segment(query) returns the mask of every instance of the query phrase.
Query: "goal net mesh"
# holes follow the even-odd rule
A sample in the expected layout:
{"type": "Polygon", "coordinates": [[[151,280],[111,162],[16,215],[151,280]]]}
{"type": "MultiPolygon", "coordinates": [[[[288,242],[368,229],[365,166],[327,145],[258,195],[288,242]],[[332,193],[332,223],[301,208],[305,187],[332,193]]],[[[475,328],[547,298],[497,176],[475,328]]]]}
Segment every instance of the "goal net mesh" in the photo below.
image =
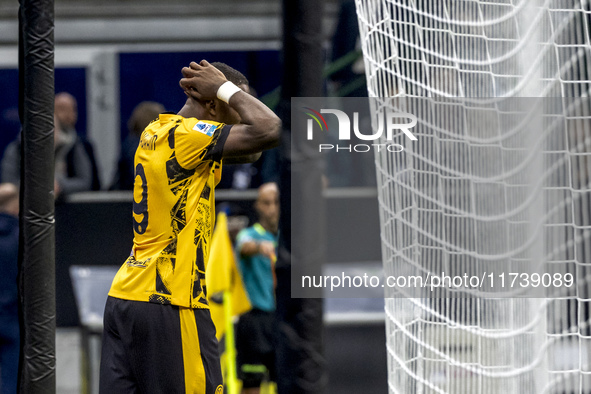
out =
{"type": "MultiPolygon", "coordinates": [[[[377,112],[388,107],[417,115],[418,123],[413,130],[418,140],[412,142],[402,133],[393,136],[405,144],[405,152],[376,151],[376,160],[384,272],[387,277],[454,274],[480,278],[478,286],[467,283],[430,288],[386,287],[386,318],[389,388],[391,393],[591,393],[591,117],[591,2],[583,0],[355,0],[369,96],[378,98],[377,112]],[[564,280],[570,272],[574,279],[571,287],[564,280]],[[539,292],[525,294],[524,286],[539,292]]],[[[387,143],[385,132],[380,143],[387,143]]]]}

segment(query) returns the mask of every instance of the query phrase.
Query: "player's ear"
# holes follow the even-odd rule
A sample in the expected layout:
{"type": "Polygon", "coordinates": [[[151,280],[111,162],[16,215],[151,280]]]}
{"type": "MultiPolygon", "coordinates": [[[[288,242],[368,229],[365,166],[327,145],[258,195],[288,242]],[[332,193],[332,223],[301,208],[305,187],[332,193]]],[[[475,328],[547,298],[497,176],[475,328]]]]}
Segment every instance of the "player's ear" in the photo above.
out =
{"type": "Polygon", "coordinates": [[[205,103],[205,107],[207,112],[214,118],[215,118],[218,111],[218,109],[215,100],[207,100],[205,103]]]}

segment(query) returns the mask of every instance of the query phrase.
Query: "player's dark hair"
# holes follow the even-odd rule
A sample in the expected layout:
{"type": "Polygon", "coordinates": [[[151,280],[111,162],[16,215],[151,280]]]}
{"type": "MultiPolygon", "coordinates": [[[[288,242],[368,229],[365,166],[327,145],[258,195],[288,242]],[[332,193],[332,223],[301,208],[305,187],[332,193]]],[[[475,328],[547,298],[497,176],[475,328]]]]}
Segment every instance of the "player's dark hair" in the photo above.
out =
{"type": "Polygon", "coordinates": [[[214,62],[210,64],[212,65],[222,72],[225,76],[227,80],[237,85],[249,85],[248,79],[240,72],[228,65],[224,63],[220,62],[214,62]]]}

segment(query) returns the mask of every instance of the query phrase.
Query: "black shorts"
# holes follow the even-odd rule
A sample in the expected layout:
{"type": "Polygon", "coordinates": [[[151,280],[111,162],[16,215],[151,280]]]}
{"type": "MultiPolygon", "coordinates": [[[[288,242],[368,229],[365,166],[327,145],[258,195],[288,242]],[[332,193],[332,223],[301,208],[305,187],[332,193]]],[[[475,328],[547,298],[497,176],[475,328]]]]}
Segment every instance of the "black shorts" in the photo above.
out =
{"type": "Polygon", "coordinates": [[[236,327],[236,342],[238,373],[239,378],[243,381],[242,387],[246,388],[259,387],[261,383],[267,376],[270,380],[275,381],[275,319],[274,312],[266,312],[258,309],[254,309],[242,315],[241,315],[236,327]]]}
{"type": "Polygon", "coordinates": [[[105,307],[100,376],[100,394],[125,394],[129,393],[156,394],[190,393],[195,394],[223,394],[223,383],[219,357],[218,344],[209,310],[184,308],[176,306],[125,300],[109,297],[105,307]]]}

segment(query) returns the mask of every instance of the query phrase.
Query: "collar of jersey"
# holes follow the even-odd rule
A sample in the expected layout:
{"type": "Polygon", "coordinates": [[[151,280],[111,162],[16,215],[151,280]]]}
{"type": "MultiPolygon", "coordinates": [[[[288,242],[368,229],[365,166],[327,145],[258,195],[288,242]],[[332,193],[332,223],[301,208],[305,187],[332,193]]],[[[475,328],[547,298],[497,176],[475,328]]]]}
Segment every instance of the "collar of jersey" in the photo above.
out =
{"type": "Polygon", "coordinates": [[[260,223],[256,222],[253,226],[253,227],[259,234],[263,235],[268,233],[275,237],[279,234],[274,234],[273,233],[265,229],[260,223]]]}
{"type": "Polygon", "coordinates": [[[261,235],[270,234],[272,235],[274,239],[273,244],[274,242],[275,247],[277,247],[278,239],[278,234],[276,235],[274,235],[270,232],[265,229],[261,224],[257,222],[253,226],[254,230],[261,235]]]}
{"type": "Polygon", "coordinates": [[[182,116],[176,114],[172,112],[166,112],[159,115],[159,120],[162,122],[166,122],[175,119],[182,119],[182,116]]]}
{"type": "Polygon", "coordinates": [[[263,235],[267,233],[267,230],[258,222],[253,225],[254,230],[261,235],[263,235]]]}

